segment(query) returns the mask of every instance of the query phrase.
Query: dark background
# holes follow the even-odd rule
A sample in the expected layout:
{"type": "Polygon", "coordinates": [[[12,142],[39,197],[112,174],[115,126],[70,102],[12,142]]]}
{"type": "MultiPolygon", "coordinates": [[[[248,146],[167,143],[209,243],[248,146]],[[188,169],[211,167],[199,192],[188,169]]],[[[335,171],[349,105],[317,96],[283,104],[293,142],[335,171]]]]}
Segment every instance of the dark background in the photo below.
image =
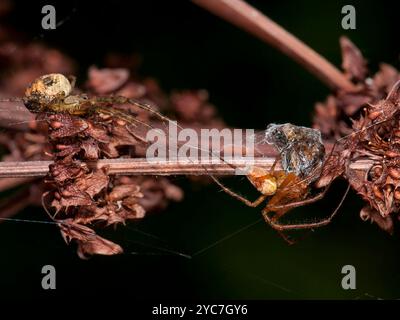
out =
{"type": "MultiPolygon", "coordinates": [[[[0,297],[27,298],[69,296],[94,297],[128,297],[132,299],[207,298],[248,299],[275,299],[338,298],[343,299],[400,298],[400,242],[397,235],[390,237],[374,225],[362,222],[358,216],[363,203],[353,194],[349,196],[335,221],[327,227],[312,233],[294,246],[289,246],[262,221],[242,231],[236,232],[260,218],[260,209],[250,209],[221,192],[214,185],[196,186],[177,176],[174,180],[185,188],[185,200],[156,215],[149,216],[141,222],[107,234],[125,247],[125,255],[110,257],[95,257],[87,261],[80,261],[72,247],[65,245],[55,226],[5,222],[0,225],[0,297]],[[57,290],[49,292],[41,290],[41,267],[47,264],[55,265],[57,272],[57,290]],[[348,264],[355,265],[357,272],[357,290],[344,291],[341,287],[341,267],[348,264]],[[172,251],[193,256],[187,258],[172,251]],[[143,231],[157,237],[145,236],[143,231]],[[199,252],[217,242],[215,246],[199,252]]],[[[77,2],[71,1],[17,1],[9,22],[32,39],[42,41],[61,50],[78,62],[81,82],[90,64],[101,66],[105,55],[110,52],[139,53],[143,58],[140,74],[155,77],[167,91],[174,89],[203,88],[208,90],[212,101],[229,126],[260,129],[272,122],[289,122],[300,125],[310,125],[314,102],[324,100],[329,90],[299,65],[259,40],[186,1],[141,1],[77,2]],[[56,8],[58,21],[66,17],[66,22],[53,31],[41,30],[41,6],[52,3],[56,8]]],[[[339,35],[347,34],[368,58],[373,73],[380,62],[388,62],[399,68],[398,13],[392,1],[330,1],[248,1],[335,64],[340,65],[339,35]],[[352,3],[357,9],[357,30],[346,31],[341,28],[341,7],[352,3]]],[[[315,205],[294,210],[290,215],[311,219],[332,213],[344,190],[344,183],[337,183],[328,197],[315,205]]],[[[21,213],[18,218],[45,219],[41,208],[32,208],[21,213]]],[[[255,197],[245,180],[238,178],[233,182],[237,190],[255,197]]]]}

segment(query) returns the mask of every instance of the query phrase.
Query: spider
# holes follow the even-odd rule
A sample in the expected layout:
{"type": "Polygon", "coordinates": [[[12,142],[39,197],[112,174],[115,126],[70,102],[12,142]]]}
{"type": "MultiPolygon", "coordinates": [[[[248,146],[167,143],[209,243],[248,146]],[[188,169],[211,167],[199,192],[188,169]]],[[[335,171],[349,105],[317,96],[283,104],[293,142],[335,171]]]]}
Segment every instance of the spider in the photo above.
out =
{"type": "Polygon", "coordinates": [[[322,171],[325,151],[320,132],[314,129],[286,124],[279,125],[270,124],[264,132],[256,136],[256,140],[274,145],[279,152],[283,170],[275,170],[279,158],[278,156],[270,170],[254,166],[249,168],[246,175],[251,184],[262,194],[256,200],[251,201],[226,187],[216,177],[211,177],[226,193],[251,207],[257,207],[264,202],[267,198],[271,197],[262,211],[263,218],[271,227],[279,232],[287,242],[292,243],[282,232],[286,230],[305,229],[311,229],[324,226],[330,223],[336,214],[349,190],[348,188],[340,203],[330,216],[322,220],[310,223],[288,224],[283,224],[278,221],[291,209],[321,200],[330,186],[330,181],[324,190],[315,195],[311,195],[311,183],[318,179],[322,171]]]}
{"type": "MultiPolygon", "coordinates": [[[[127,97],[119,96],[95,97],[89,98],[86,94],[73,95],[72,93],[75,83],[75,77],[70,77],[70,79],[63,75],[58,73],[54,73],[41,76],[36,79],[28,86],[22,99],[8,99],[8,101],[22,101],[28,110],[34,113],[44,113],[53,114],[60,113],[66,113],[77,116],[88,116],[94,113],[116,117],[134,126],[142,125],[150,129],[154,129],[153,127],[134,116],[128,113],[113,107],[114,104],[131,104],[156,116],[165,121],[171,121],[149,105],[127,97]]],[[[139,136],[128,129],[132,135],[143,142],[147,142],[145,138],[139,136]]]]}

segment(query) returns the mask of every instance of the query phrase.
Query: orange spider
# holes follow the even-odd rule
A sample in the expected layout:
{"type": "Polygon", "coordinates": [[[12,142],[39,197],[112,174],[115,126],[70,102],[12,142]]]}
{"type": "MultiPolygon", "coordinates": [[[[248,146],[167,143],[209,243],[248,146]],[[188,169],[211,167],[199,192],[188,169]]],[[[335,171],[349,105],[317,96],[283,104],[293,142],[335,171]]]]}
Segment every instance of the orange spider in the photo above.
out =
{"type": "MultiPolygon", "coordinates": [[[[272,144],[279,151],[283,170],[276,170],[277,158],[270,170],[254,166],[249,168],[246,175],[248,179],[252,184],[261,194],[255,201],[251,201],[226,187],[217,178],[212,177],[215,182],[221,187],[223,191],[247,205],[251,207],[257,207],[269,197],[271,197],[262,211],[264,220],[275,229],[280,231],[299,229],[311,229],[327,225],[335,215],[344,199],[344,197],[340,204],[329,217],[316,222],[293,224],[283,224],[279,223],[279,219],[285,215],[290,209],[315,202],[323,198],[330,184],[322,191],[315,195],[311,195],[311,184],[319,178],[322,168],[325,154],[325,150],[320,133],[318,130],[286,124],[278,125],[274,124],[270,124],[262,134],[260,142],[272,144]]],[[[285,240],[289,241],[284,235],[285,240]]]]}

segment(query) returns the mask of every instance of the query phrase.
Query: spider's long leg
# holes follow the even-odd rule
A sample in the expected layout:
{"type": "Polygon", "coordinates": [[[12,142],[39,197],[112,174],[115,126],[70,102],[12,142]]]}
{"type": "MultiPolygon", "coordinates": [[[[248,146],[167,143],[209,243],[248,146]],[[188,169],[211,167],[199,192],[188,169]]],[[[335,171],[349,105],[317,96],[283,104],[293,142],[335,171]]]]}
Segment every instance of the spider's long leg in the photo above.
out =
{"type": "MultiPolygon", "coordinates": [[[[323,191],[314,196],[310,198],[297,201],[290,202],[285,204],[277,204],[278,202],[273,199],[272,198],[265,209],[265,214],[269,213],[267,212],[275,211],[276,213],[272,219],[276,221],[280,218],[289,210],[293,208],[313,203],[317,201],[322,199],[324,197],[331,185],[333,180],[332,179],[324,189],[323,191]]],[[[280,189],[279,191],[283,193],[284,189],[285,190],[292,185],[288,184],[285,188],[280,189]]],[[[295,182],[294,186],[298,183],[296,182],[295,182]]]]}
{"type": "Polygon", "coordinates": [[[126,130],[135,138],[139,141],[145,144],[147,144],[150,142],[148,141],[144,138],[140,136],[134,132],[128,127],[130,126],[126,126],[126,130]]]}
{"type": "Polygon", "coordinates": [[[329,187],[328,185],[323,191],[312,197],[311,198],[298,201],[296,201],[281,205],[272,205],[271,208],[272,209],[271,211],[275,210],[288,209],[305,205],[310,204],[319,200],[323,198],[325,195],[329,187]]]}
{"type": "Polygon", "coordinates": [[[317,201],[323,198],[326,192],[326,190],[324,190],[324,191],[311,198],[303,200],[288,203],[281,205],[276,205],[269,203],[263,211],[263,216],[269,214],[269,212],[275,212],[275,214],[271,217],[267,216],[273,221],[277,221],[285,215],[290,209],[301,206],[309,204],[317,201]]]}
{"type": "MultiPolygon", "coordinates": [[[[151,105],[132,98],[129,98],[121,96],[112,96],[108,97],[100,97],[96,98],[96,100],[113,104],[130,104],[136,106],[141,109],[146,111],[156,116],[163,121],[169,123],[171,120],[154,109],[151,105]]],[[[177,123],[178,128],[182,129],[177,123]]]]}
{"type": "MultiPolygon", "coordinates": [[[[262,212],[265,220],[268,222],[268,220],[275,222],[284,216],[290,209],[301,206],[313,203],[323,198],[330,187],[331,183],[328,184],[323,191],[314,196],[310,198],[291,202],[283,204],[279,204],[282,199],[287,196],[287,192],[292,188],[297,185],[295,178],[297,177],[293,175],[289,175],[283,182],[277,192],[268,203],[262,212]],[[271,218],[268,212],[276,212],[271,218]]],[[[307,192],[306,188],[305,190],[299,192],[307,192]]]]}
{"type": "MultiPolygon", "coordinates": [[[[149,104],[142,103],[134,99],[121,96],[111,96],[109,97],[96,97],[94,102],[100,102],[114,104],[129,104],[134,105],[142,109],[147,111],[152,114],[157,116],[160,119],[169,123],[171,120],[164,116],[160,113],[152,108],[149,104]]],[[[97,107],[97,110],[105,114],[116,116],[134,126],[137,124],[139,124],[144,126],[151,130],[158,130],[149,124],[136,118],[136,117],[130,114],[114,108],[107,108],[97,107]]],[[[149,143],[146,139],[141,137],[137,135],[131,130],[127,126],[127,130],[136,138],[145,143],[149,143]]],[[[178,124],[175,125],[179,128],[182,129],[178,124]]]]}
{"type": "MultiPolygon", "coordinates": [[[[161,120],[167,123],[171,123],[173,121],[154,109],[150,104],[144,103],[132,98],[129,98],[121,96],[110,96],[108,97],[99,97],[95,98],[95,101],[106,103],[115,104],[129,104],[134,105],[143,110],[147,111],[152,114],[156,116],[161,120]]],[[[145,123],[122,111],[117,110],[122,120],[125,115],[125,120],[129,121],[130,120],[139,123],[148,127],[152,129],[157,129],[145,123]]],[[[207,150],[194,146],[191,147],[200,151],[205,151],[218,158],[225,163],[231,167],[237,169],[232,164],[226,161],[220,156],[216,154],[211,151],[207,150]]],[[[174,125],[179,129],[183,130],[184,128],[174,121],[174,125]]],[[[107,113],[107,108],[98,108],[102,110],[105,109],[104,112],[107,113]]],[[[108,114],[112,113],[108,111],[108,114]]]]}
{"type": "Polygon", "coordinates": [[[104,107],[96,107],[96,110],[101,113],[108,115],[113,116],[125,121],[134,126],[137,126],[137,124],[143,125],[149,129],[154,129],[154,127],[147,123],[136,118],[136,117],[124,112],[111,107],[106,108],[104,107]]]}
{"type": "Polygon", "coordinates": [[[227,187],[220,182],[217,178],[212,175],[209,176],[221,187],[221,188],[224,192],[235,198],[250,207],[256,207],[264,201],[267,197],[268,196],[262,195],[254,201],[251,201],[244,197],[238,194],[227,187]]]}
{"type": "Polygon", "coordinates": [[[330,216],[322,220],[316,222],[310,223],[290,224],[284,225],[286,224],[279,224],[278,222],[273,220],[273,218],[269,217],[267,213],[264,214],[264,209],[263,212],[263,216],[266,222],[273,228],[279,231],[292,230],[306,229],[310,229],[322,227],[328,225],[336,215],[343,203],[350,189],[350,185],[349,184],[340,202],[333,212],[330,216]]]}
{"type": "MultiPolygon", "coordinates": [[[[274,221],[278,221],[282,217],[291,209],[313,203],[323,198],[327,192],[330,186],[332,181],[325,187],[323,191],[314,196],[310,198],[291,202],[283,204],[278,204],[281,199],[282,199],[282,195],[285,196],[284,190],[288,189],[292,184],[288,183],[285,188],[278,190],[281,197],[275,196],[269,201],[266,207],[263,211],[263,215],[268,215],[269,212],[275,212],[274,217],[267,217],[274,221]]],[[[305,193],[308,190],[304,190],[305,193]]]]}
{"type": "MultiPolygon", "coordinates": [[[[171,120],[170,119],[163,115],[159,112],[153,109],[151,105],[146,103],[141,102],[135,99],[129,98],[127,101],[127,103],[134,105],[140,108],[153,114],[162,120],[167,122],[168,124],[171,120]]],[[[179,127],[177,128],[184,129],[177,124],[175,124],[179,127]]]]}
{"type": "MultiPolygon", "coordinates": [[[[169,123],[172,121],[169,118],[163,115],[159,112],[153,109],[151,105],[139,101],[135,99],[123,97],[124,96],[113,96],[109,97],[97,97],[97,101],[110,103],[125,104],[129,104],[134,105],[156,116],[163,121],[169,123]]],[[[225,186],[215,177],[210,174],[209,175],[222,189],[222,190],[249,206],[254,207],[258,206],[260,203],[266,199],[266,196],[261,196],[253,202],[236,193],[225,186]]],[[[121,118],[126,117],[133,118],[132,120],[145,125],[154,129],[154,128],[147,124],[145,124],[141,121],[127,114],[120,112],[121,118]]],[[[231,167],[237,169],[232,164],[224,160],[220,155],[215,155],[212,151],[206,150],[231,167]]],[[[177,122],[173,122],[175,126],[183,131],[184,128],[180,126],[177,122]]],[[[205,151],[202,149],[194,146],[192,147],[200,151],[205,151]]],[[[275,161],[274,165],[277,163],[275,161]]],[[[203,168],[207,171],[205,167],[203,168]]]]}
{"type": "Polygon", "coordinates": [[[271,174],[273,175],[275,171],[275,168],[279,160],[279,157],[276,157],[274,161],[272,166],[271,167],[271,174]]]}

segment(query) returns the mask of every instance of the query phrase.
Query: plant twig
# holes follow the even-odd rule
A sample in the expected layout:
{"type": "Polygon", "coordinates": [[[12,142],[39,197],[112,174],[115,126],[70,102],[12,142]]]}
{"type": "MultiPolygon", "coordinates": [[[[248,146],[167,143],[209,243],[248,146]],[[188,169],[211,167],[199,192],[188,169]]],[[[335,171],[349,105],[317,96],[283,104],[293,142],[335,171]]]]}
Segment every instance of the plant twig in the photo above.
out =
{"type": "MultiPolygon", "coordinates": [[[[4,102],[2,101],[0,105],[0,127],[3,128],[17,130],[25,131],[29,129],[29,123],[34,122],[34,115],[27,110],[23,104],[15,102],[4,102]]],[[[9,98],[9,97],[0,92],[0,97],[3,98],[9,98]]]]}
{"type": "MultiPolygon", "coordinates": [[[[235,167],[244,169],[249,163],[248,161],[238,160],[231,161],[232,167],[225,163],[211,163],[211,161],[197,161],[187,160],[183,161],[171,160],[163,161],[139,158],[133,159],[102,159],[95,162],[87,162],[86,164],[91,168],[102,168],[107,167],[110,174],[125,175],[205,175],[209,174],[224,175],[231,175],[235,174],[235,167]]],[[[49,170],[49,166],[53,161],[27,161],[23,162],[0,162],[0,178],[11,177],[41,177],[46,175],[49,170]]],[[[270,168],[276,158],[260,158],[254,162],[258,166],[270,168]]]]}
{"type": "Polygon", "coordinates": [[[193,2],[218,16],[243,29],[278,49],[302,65],[327,85],[333,89],[341,89],[347,91],[354,91],[355,87],[337,68],[316,52],[283,28],[256,9],[242,0],[192,0],[193,2]]]}
{"type": "MultiPolygon", "coordinates": [[[[209,161],[193,161],[189,160],[181,161],[172,160],[162,161],[142,158],[130,159],[104,159],[93,162],[88,162],[87,165],[92,168],[108,168],[109,174],[124,175],[206,175],[210,174],[217,175],[234,175],[238,173],[235,169],[244,169],[249,165],[257,166],[269,169],[275,161],[275,157],[260,157],[251,162],[244,160],[231,160],[232,167],[226,163],[212,163],[209,161]]],[[[42,177],[48,173],[51,161],[27,161],[23,162],[0,162],[0,178],[42,177]]],[[[372,166],[372,162],[368,160],[359,160],[351,164],[351,168],[357,170],[363,170],[372,166]]],[[[279,164],[276,168],[279,169],[279,164]]]]}

